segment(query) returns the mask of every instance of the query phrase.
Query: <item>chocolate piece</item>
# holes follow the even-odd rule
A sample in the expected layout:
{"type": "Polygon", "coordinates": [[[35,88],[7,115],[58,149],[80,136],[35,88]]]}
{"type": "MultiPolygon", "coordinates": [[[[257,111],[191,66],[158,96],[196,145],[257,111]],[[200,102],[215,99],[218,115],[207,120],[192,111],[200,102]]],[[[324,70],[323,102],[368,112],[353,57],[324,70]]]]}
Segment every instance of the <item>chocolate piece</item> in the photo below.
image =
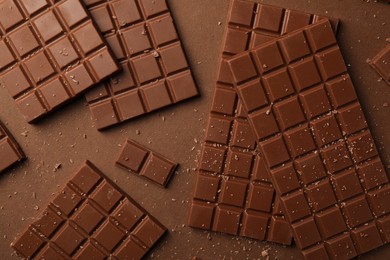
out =
{"type": "Polygon", "coordinates": [[[390,84],[390,44],[387,44],[385,48],[378,53],[370,62],[370,64],[374,69],[389,86],[390,84]]]}
{"type": "Polygon", "coordinates": [[[246,106],[250,123],[254,132],[274,185],[279,196],[286,216],[291,225],[297,246],[301,249],[305,259],[316,257],[335,259],[351,258],[386,244],[389,230],[380,227],[389,215],[390,209],[384,202],[390,200],[389,183],[374,142],[365,120],[329,21],[324,20],[233,57],[229,63],[235,83],[244,105],[259,100],[264,100],[263,96],[243,95],[241,90],[253,85],[254,91],[266,93],[266,101],[252,106],[246,106]],[[381,182],[368,188],[364,182],[358,179],[356,172],[367,171],[367,168],[378,169],[376,174],[381,182]],[[282,62],[269,62],[268,57],[272,57],[282,62]]]}
{"type": "Polygon", "coordinates": [[[1,58],[0,65],[0,81],[7,89],[16,102],[21,112],[29,123],[34,122],[53,110],[59,107],[92,86],[116,72],[119,68],[91,20],[85,9],[79,0],[45,1],[36,1],[33,5],[30,1],[16,0],[5,0],[0,3],[0,54],[1,58]]]}
{"type": "Polygon", "coordinates": [[[166,228],[149,214],[131,198],[112,182],[91,163],[87,161],[76,173],[64,188],[42,213],[37,220],[30,225],[12,244],[13,249],[22,257],[32,259],[101,259],[111,256],[120,259],[141,259],[166,232],[166,228]]]}
{"type": "Polygon", "coordinates": [[[21,148],[15,139],[12,135],[7,129],[4,124],[0,121],[0,172],[2,172],[13,165],[25,159],[25,156],[21,148]]]}
{"type": "Polygon", "coordinates": [[[114,52],[124,71],[85,95],[98,130],[167,106],[198,95],[198,90],[196,86],[171,15],[169,8],[164,0],[146,0],[92,1],[84,0],[92,15],[114,52]]]}
{"type": "MultiPolygon", "coordinates": [[[[232,0],[228,18],[228,26],[225,35],[222,53],[222,60],[219,69],[219,74],[217,82],[217,87],[222,86],[233,86],[232,78],[227,61],[232,56],[241,52],[270,41],[280,36],[321,20],[326,17],[306,13],[289,9],[242,0],[232,0]]],[[[332,26],[336,32],[339,24],[337,19],[332,19],[332,26]]]]}
{"type": "MultiPolygon", "coordinates": [[[[197,228],[216,231],[284,244],[290,244],[292,240],[288,225],[280,209],[279,204],[274,195],[274,189],[265,168],[263,159],[258,155],[254,136],[247,121],[247,115],[244,111],[241,102],[237,99],[237,95],[232,82],[226,59],[235,54],[262,43],[269,41],[289,32],[322,19],[321,17],[297,11],[241,0],[233,0],[231,4],[228,19],[228,28],[226,34],[218,82],[215,90],[206,133],[206,140],[199,165],[199,171],[189,218],[189,226],[197,228]],[[234,218],[227,214],[213,213],[222,212],[227,209],[232,210],[238,217],[234,218]]],[[[256,91],[253,85],[242,91],[249,96],[265,97],[265,93],[256,91]]],[[[248,103],[249,107],[267,101],[259,99],[254,102],[248,103]]],[[[334,27],[337,28],[337,20],[334,27]]]]}
{"type": "Polygon", "coordinates": [[[173,162],[165,157],[139,144],[132,140],[127,140],[122,149],[116,161],[116,165],[123,167],[128,170],[146,178],[164,187],[166,187],[178,164],[173,162]]]}

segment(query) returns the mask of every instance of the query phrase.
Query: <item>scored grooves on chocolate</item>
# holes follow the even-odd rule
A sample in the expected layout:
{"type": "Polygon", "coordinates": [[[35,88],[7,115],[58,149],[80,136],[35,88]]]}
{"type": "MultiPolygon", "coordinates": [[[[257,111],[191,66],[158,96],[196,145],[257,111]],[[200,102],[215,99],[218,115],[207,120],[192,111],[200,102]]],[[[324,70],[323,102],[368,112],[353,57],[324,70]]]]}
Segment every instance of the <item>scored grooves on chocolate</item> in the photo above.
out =
{"type": "Polygon", "coordinates": [[[199,164],[196,184],[189,216],[189,225],[192,227],[221,232],[284,244],[290,244],[292,240],[287,221],[285,220],[262,158],[258,154],[254,136],[247,120],[247,115],[237,97],[225,59],[249,48],[276,38],[297,28],[301,28],[323,18],[301,12],[267,5],[259,4],[249,1],[235,0],[231,2],[228,20],[228,27],[226,32],[220,71],[207,126],[205,142],[202,146],[202,154],[199,164]]]}
{"type": "Polygon", "coordinates": [[[77,172],[74,176],[34,223],[32,223],[24,233],[15,240],[12,246],[20,255],[26,258],[47,259],[103,259],[110,256],[120,259],[141,259],[166,232],[166,228],[148,213],[131,198],[106,177],[88,160],[77,172]]]}
{"type": "Polygon", "coordinates": [[[306,259],[321,258],[352,258],[390,242],[390,185],[348,73],[329,21],[322,21],[238,55],[228,61],[240,97],[248,113],[249,120],[277,192],[281,199],[283,210],[292,227],[295,241],[306,259]]]}
{"type": "Polygon", "coordinates": [[[127,140],[122,149],[116,161],[116,165],[120,166],[154,182],[164,187],[166,187],[169,181],[178,165],[178,164],[155,152],[146,147],[139,144],[132,140],[127,140]]]}
{"type": "Polygon", "coordinates": [[[0,173],[2,172],[16,163],[21,161],[26,158],[25,157],[24,153],[15,139],[2,122],[0,120],[0,173]]]}
{"type": "Polygon", "coordinates": [[[165,0],[84,0],[95,21],[100,28],[122,66],[123,72],[117,76],[107,81],[86,95],[89,106],[98,129],[104,128],[141,115],[198,95],[198,91],[196,86],[178,34],[174,25],[173,20],[165,0]]]}
{"type": "Polygon", "coordinates": [[[0,83],[6,87],[28,122],[34,122],[95,84],[105,79],[119,69],[116,63],[79,0],[48,1],[44,0],[31,1],[25,0],[5,0],[0,3],[0,50],[1,54],[0,69],[0,83]],[[85,34],[92,38],[87,40],[85,34]]]}

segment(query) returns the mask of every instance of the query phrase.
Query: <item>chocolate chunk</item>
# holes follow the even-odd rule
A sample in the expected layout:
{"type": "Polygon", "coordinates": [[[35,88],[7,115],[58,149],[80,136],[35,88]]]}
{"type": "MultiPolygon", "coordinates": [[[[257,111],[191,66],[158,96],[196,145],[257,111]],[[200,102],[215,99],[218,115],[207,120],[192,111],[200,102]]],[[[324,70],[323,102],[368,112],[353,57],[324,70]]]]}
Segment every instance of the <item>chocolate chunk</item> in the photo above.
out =
{"type": "MultiPolygon", "coordinates": [[[[271,40],[296,29],[317,21],[320,17],[296,11],[246,1],[234,0],[229,11],[228,24],[224,46],[218,82],[215,90],[206,133],[206,142],[203,147],[189,219],[189,226],[197,228],[221,232],[284,244],[290,244],[292,240],[289,227],[275,200],[274,189],[264,165],[264,159],[257,154],[255,139],[247,121],[247,116],[237,98],[236,90],[232,88],[231,76],[225,59],[248,48],[271,40]]],[[[247,106],[254,108],[268,102],[264,91],[257,87],[258,82],[253,82],[241,89],[241,94],[248,97],[245,101],[247,106]]],[[[277,46],[273,45],[261,54],[266,60],[261,68],[268,70],[283,63],[282,59],[277,60],[272,51],[277,46]]],[[[256,73],[256,71],[243,70],[243,74],[256,73]]]]}
{"type": "MultiPolygon", "coordinates": [[[[385,171],[355,92],[329,21],[323,20],[263,45],[237,55],[228,61],[239,96],[247,110],[250,124],[256,135],[256,139],[265,160],[265,164],[283,206],[287,219],[291,225],[297,246],[301,249],[305,259],[311,259],[315,257],[335,259],[351,258],[374,249],[388,242],[389,230],[385,224],[390,212],[390,207],[384,202],[390,199],[389,182],[385,171]],[[272,44],[282,46],[273,55],[284,57],[282,64],[267,71],[262,70],[262,58],[257,55],[272,44]],[[243,94],[240,90],[255,81],[253,93],[266,93],[269,102],[261,102],[252,107],[253,98],[243,94]],[[264,117],[261,122],[256,118],[260,115],[264,117]],[[247,69],[257,73],[243,73],[247,69]],[[287,94],[282,95],[282,88],[287,94]],[[281,95],[275,95],[276,90],[281,95]],[[302,65],[304,72],[300,72],[302,65]]],[[[259,100],[264,100],[264,95],[259,95],[259,100]]]]}
{"type": "Polygon", "coordinates": [[[85,95],[98,130],[179,102],[199,95],[178,34],[175,27],[169,8],[165,0],[143,1],[125,0],[93,1],[83,0],[115,54],[123,69],[122,73],[105,82],[95,89],[85,95]]]}
{"type": "Polygon", "coordinates": [[[165,233],[167,229],[155,219],[138,204],[98,170],[91,162],[86,161],[64,188],[37,219],[12,244],[13,249],[22,257],[30,259],[103,259],[112,256],[119,259],[141,259],[165,233]]]}
{"type": "Polygon", "coordinates": [[[0,54],[1,58],[0,65],[0,83],[6,87],[11,95],[15,100],[21,112],[29,123],[34,122],[43,117],[48,113],[58,108],[92,86],[107,78],[119,69],[118,65],[92,22],[90,17],[79,0],[64,0],[52,2],[42,1],[4,0],[0,4],[0,54]]]}
{"type": "Polygon", "coordinates": [[[390,84],[390,44],[387,44],[385,48],[380,51],[370,62],[370,64],[372,67],[381,77],[389,86],[390,84]]]}
{"type": "Polygon", "coordinates": [[[178,165],[179,164],[175,163],[161,155],[139,144],[132,140],[127,140],[122,149],[116,161],[116,165],[120,166],[124,168],[148,179],[164,187],[167,186],[170,179],[178,165]]]}
{"type": "Polygon", "coordinates": [[[0,121],[0,172],[2,172],[12,166],[21,161],[25,159],[25,156],[22,150],[19,145],[15,139],[7,129],[4,124],[0,121]]]}

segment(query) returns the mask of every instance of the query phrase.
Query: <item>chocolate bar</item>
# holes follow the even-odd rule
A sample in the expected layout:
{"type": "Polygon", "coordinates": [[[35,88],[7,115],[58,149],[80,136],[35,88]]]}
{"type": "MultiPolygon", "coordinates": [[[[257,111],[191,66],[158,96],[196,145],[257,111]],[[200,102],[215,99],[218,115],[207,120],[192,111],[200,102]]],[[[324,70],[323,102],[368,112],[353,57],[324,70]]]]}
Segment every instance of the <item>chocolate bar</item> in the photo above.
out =
{"type": "Polygon", "coordinates": [[[0,173],[17,163],[25,159],[25,156],[22,150],[17,142],[10,132],[7,129],[4,124],[0,121],[0,173]]]}
{"type": "Polygon", "coordinates": [[[97,30],[92,22],[90,17],[79,0],[46,1],[42,0],[35,1],[19,0],[5,0],[0,2],[0,83],[7,88],[10,94],[15,100],[21,112],[29,123],[35,122],[89,88],[110,76],[119,69],[117,64],[97,30]]]}
{"type": "Polygon", "coordinates": [[[178,34],[174,25],[169,8],[164,0],[123,0],[115,1],[83,0],[115,54],[122,67],[123,72],[85,95],[97,128],[101,129],[190,98],[198,95],[198,91],[196,86],[178,34]]]}
{"type": "Polygon", "coordinates": [[[122,149],[116,161],[116,165],[120,166],[139,175],[148,179],[153,182],[158,184],[164,187],[166,187],[170,179],[178,165],[179,164],[175,163],[161,155],[139,144],[132,140],[127,140],[122,149]]]}
{"type": "Polygon", "coordinates": [[[291,225],[296,244],[301,249],[305,259],[348,259],[372,250],[390,241],[390,190],[389,181],[382,164],[349,75],[329,21],[324,20],[238,55],[228,61],[237,90],[248,114],[249,121],[278,195],[281,199],[282,209],[291,225]]]}
{"type": "Polygon", "coordinates": [[[13,249],[22,257],[30,259],[104,259],[111,256],[117,259],[141,259],[165,233],[167,229],[148,213],[144,209],[99,171],[91,162],[87,161],[76,173],[61,192],[57,195],[43,212],[12,244],[13,249]]]}
{"type": "Polygon", "coordinates": [[[390,84],[390,44],[387,44],[385,48],[378,53],[370,62],[370,64],[375,71],[381,76],[382,80],[386,82],[389,86],[390,84]]]}
{"type": "MultiPolygon", "coordinates": [[[[228,28],[226,33],[220,72],[208,121],[206,135],[202,150],[194,193],[189,215],[189,226],[202,229],[237,235],[284,244],[291,244],[292,238],[287,222],[284,218],[279,202],[275,196],[271,180],[265,167],[263,158],[257,155],[256,141],[248,122],[246,113],[237,97],[225,59],[250,47],[269,41],[296,29],[318,21],[321,17],[297,11],[247,1],[235,0],[231,2],[228,20],[228,28]]],[[[337,20],[334,27],[337,28],[337,20]]]]}

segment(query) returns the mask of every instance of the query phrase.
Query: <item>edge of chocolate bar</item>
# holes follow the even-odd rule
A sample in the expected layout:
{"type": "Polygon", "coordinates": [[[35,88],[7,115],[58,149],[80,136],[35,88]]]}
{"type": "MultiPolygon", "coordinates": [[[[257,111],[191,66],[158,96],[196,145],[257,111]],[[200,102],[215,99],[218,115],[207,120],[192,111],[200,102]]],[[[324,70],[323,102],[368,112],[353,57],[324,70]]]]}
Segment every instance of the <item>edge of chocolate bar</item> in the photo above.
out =
{"type": "MultiPolygon", "coordinates": [[[[23,161],[27,159],[27,158],[24,152],[19,144],[13,135],[8,129],[2,121],[0,121],[0,131],[2,131],[4,132],[5,136],[4,138],[8,138],[11,141],[10,144],[15,153],[18,157],[18,159],[8,166],[2,170],[0,170],[0,172],[4,172],[5,170],[9,169],[18,163],[23,161]]],[[[0,132],[0,136],[1,136],[1,132],[0,132]]],[[[2,157],[1,160],[3,160],[2,157]]]]}
{"type": "MultiPolygon", "coordinates": [[[[369,62],[370,65],[381,78],[384,82],[386,82],[390,87],[390,65],[387,64],[390,64],[390,43],[387,43],[385,47],[381,49],[379,53],[373,58],[369,62]],[[387,57],[383,56],[387,55],[387,57]]],[[[390,0],[389,0],[389,2],[390,4],[390,0]]]]}

